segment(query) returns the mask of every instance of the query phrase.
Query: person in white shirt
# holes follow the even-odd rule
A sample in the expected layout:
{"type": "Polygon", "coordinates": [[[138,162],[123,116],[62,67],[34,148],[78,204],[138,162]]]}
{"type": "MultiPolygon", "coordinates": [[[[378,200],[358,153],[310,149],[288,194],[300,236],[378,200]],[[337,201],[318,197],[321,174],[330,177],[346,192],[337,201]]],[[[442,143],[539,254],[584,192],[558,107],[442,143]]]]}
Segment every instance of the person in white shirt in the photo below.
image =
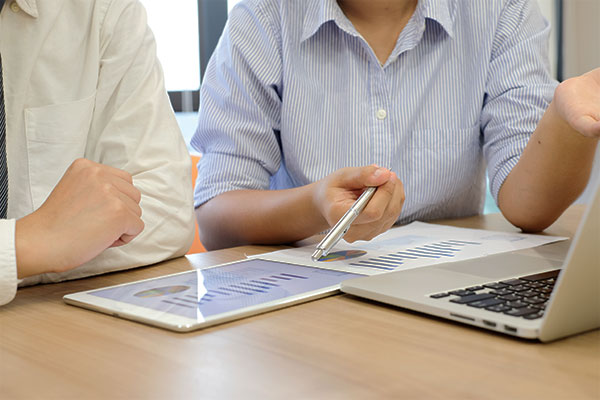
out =
{"type": "Polygon", "coordinates": [[[0,304],[6,304],[14,298],[18,286],[65,280],[149,264],[184,254],[192,243],[194,230],[190,157],[182,138],[165,90],[162,70],[156,56],[155,41],[146,21],[145,11],[137,0],[63,0],[59,2],[32,0],[14,0],[4,6],[0,14],[0,53],[2,65],[6,122],[6,150],[8,173],[8,201],[7,218],[0,220],[0,304]]]}

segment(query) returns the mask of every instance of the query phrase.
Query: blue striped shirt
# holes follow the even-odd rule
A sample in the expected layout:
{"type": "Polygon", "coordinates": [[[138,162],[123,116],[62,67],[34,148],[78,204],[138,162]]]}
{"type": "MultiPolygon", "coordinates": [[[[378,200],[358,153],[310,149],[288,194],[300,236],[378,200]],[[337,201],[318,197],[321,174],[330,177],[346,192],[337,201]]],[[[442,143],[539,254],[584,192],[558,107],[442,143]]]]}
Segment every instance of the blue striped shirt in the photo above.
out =
{"type": "Polygon", "coordinates": [[[550,78],[547,52],[549,27],[533,0],[420,0],[413,15],[398,38],[394,50],[383,65],[334,0],[246,0],[233,8],[219,43],[207,67],[202,86],[198,128],[191,143],[202,154],[195,194],[196,207],[224,192],[239,189],[282,189],[308,184],[344,167],[377,164],[394,170],[405,186],[406,200],[398,222],[480,214],[485,199],[485,166],[494,198],[519,157],[553,95],[556,82],[550,78]]]}

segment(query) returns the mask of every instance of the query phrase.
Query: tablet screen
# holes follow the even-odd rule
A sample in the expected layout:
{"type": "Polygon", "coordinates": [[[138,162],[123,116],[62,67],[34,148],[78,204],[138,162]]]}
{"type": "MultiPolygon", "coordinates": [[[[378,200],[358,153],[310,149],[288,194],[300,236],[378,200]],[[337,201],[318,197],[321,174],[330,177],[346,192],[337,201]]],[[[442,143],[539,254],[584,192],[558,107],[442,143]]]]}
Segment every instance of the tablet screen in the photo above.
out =
{"type": "Polygon", "coordinates": [[[207,269],[193,271],[89,292],[89,295],[101,297],[198,320],[203,320],[207,317],[296,295],[340,284],[344,280],[360,276],[355,274],[258,259],[252,259],[207,269]]]}

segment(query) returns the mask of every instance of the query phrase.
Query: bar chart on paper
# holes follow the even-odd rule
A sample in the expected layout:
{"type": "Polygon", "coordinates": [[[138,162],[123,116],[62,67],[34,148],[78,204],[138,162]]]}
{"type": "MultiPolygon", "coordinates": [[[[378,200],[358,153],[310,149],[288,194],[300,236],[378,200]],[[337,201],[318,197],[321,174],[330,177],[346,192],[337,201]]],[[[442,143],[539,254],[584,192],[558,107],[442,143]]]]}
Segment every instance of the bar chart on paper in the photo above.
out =
{"type": "Polygon", "coordinates": [[[415,268],[440,263],[475,258],[498,253],[524,249],[567,239],[563,237],[500,232],[453,227],[417,222],[405,226],[391,229],[370,242],[358,242],[351,244],[341,241],[332,252],[317,261],[311,260],[310,256],[314,250],[314,246],[299,247],[256,256],[258,258],[291,263],[366,275],[371,275],[405,269],[415,268]]]}
{"type": "Polygon", "coordinates": [[[452,259],[468,246],[482,246],[481,242],[457,240],[446,240],[417,246],[400,251],[386,254],[369,258],[355,262],[351,262],[350,265],[356,267],[374,268],[384,270],[391,271],[403,266],[414,262],[414,260],[433,260],[452,259]]]}

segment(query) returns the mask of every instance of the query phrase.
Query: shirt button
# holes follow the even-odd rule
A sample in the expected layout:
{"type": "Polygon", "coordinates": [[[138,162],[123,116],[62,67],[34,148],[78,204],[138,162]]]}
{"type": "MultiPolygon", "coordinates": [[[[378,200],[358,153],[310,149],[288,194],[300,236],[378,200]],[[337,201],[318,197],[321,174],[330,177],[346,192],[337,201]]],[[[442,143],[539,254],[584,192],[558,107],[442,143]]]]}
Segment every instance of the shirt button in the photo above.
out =
{"type": "Polygon", "coordinates": [[[10,4],[10,6],[11,10],[16,13],[20,11],[20,8],[18,4],[14,1],[10,4]]]}
{"type": "Polygon", "coordinates": [[[376,114],[377,119],[382,120],[386,118],[387,114],[386,110],[382,109],[379,109],[376,114]]]}

